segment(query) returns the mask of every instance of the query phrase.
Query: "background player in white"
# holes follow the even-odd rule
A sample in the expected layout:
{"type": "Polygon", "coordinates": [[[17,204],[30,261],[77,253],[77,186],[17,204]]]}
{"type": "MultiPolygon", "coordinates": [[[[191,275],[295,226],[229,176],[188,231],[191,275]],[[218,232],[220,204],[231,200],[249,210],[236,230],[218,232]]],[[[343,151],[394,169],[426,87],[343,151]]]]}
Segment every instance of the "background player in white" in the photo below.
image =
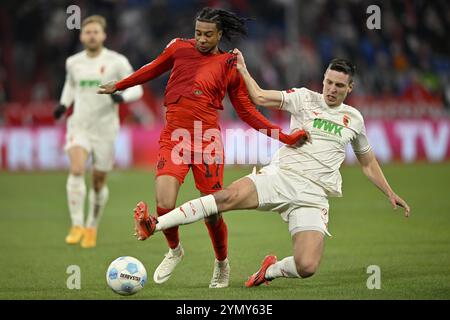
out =
{"type": "Polygon", "coordinates": [[[147,205],[141,201],[135,208],[136,231],[139,240],[144,240],[155,232],[178,225],[190,223],[221,212],[239,209],[252,209],[269,210],[279,212],[282,218],[288,223],[293,242],[293,256],[287,257],[279,261],[272,255],[266,256],[260,269],[247,280],[246,287],[253,287],[280,277],[295,278],[312,276],[317,270],[322,256],[324,243],[324,234],[329,234],[327,229],[329,212],[328,196],[341,196],[341,177],[339,169],[345,157],[345,147],[350,142],[364,173],[387,197],[395,210],[399,206],[403,207],[405,216],[409,217],[410,209],[406,202],[395,193],[388,184],[367,140],[362,114],[354,108],[342,103],[353,88],[354,65],[347,60],[336,59],[331,62],[324,75],[322,94],[303,88],[284,91],[262,90],[247,71],[242,54],[235,48],[238,70],[243,76],[252,100],[257,105],[285,110],[291,113],[291,130],[304,129],[310,133],[311,141],[300,147],[283,146],[273,158],[271,164],[233,183],[225,189],[214,194],[192,200],[162,217],[149,217],[147,205]]]}
{"type": "Polygon", "coordinates": [[[136,100],[142,96],[143,91],[141,85],[126,90],[121,94],[116,94],[109,96],[96,94],[99,84],[126,77],[134,71],[126,57],[104,47],[106,22],[102,16],[94,15],[83,20],[79,39],[84,46],[84,50],[66,59],[66,78],[59,106],[54,110],[55,119],[59,119],[73,102],[74,106],[72,115],[68,118],[65,149],[70,159],[70,172],[67,182],[67,194],[72,226],[66,239],[67,244],[78,244],[81,240],[81,246],[85,248],[95,247],[99,221],[108,198],[108,189],[106,183],[107,172],[113,168],[114,156],[114,143],[119,130],[118,103],[136,100]],[[84,224],[84,202],[86,194],[86,188],[84,176],[86,162],[91,154],[93,160],[92,187],[89,193],[88,221],[84,224]]]}

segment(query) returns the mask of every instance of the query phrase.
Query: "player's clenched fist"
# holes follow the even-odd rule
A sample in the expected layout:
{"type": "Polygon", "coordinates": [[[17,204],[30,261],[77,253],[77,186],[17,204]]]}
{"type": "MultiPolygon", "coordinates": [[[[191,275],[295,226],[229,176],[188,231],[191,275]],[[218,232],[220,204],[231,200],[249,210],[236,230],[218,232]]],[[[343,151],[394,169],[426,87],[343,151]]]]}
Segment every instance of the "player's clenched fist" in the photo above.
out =
{"type": "Polygon", "coordinates": [[[236,67],[238,70],[242,69],[246,69],[245,59],[244,58],[241,52],[236,48],[231,52],[236,56],[236,67]]]}
{"type": "Polygon", "coordinates": [[[312,142],[311,137],[308,131],[302,130],[297,130],[290,134],[285,134],[282,132],[280,132],[280,141],[288,145],[299,147],[303,146],[306,143],[310,143],[312,142]]]}

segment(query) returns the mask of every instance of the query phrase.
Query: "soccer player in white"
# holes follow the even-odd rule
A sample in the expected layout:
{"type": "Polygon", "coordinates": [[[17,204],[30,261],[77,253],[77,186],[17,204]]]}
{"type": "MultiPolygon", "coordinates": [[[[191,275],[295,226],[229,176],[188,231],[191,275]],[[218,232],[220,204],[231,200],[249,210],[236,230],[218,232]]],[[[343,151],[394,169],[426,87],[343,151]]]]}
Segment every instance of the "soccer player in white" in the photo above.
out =
{"type": "Polygon", "coordinates": [[[240,209],[254,209],[276,211],[289,225],[289,229],[293,242],[293,255],[278,261],[275,255],[269,255],[265,257],[260,269],[250,277],[246,283],[247,287],[257,286],[279,277],[296,278],[306,278],[312,276],[318,268],[323,253],[324,235],[329,233],[327,228],[329,217],[328,196],[341,196],[341,177],[339,169],[345,157],[345,146],[350,143],[358,159],[364,173],[387,197],[395,210],[399,206],[403,207],[405,216],[409,217],[410,209],[407,203],[392,190],[384,176],[367,140],[363,118],[359,111],[343,102],[352,89],[355,67],[348,60],[336,59],[331,62],[324,75],[322,94],[304,88],[279,91],[261,89],[246,69],[244,58],[239,50],[234,49],[237,59],[236,67],[243,76],[252,101],[257,105],[285,110],[291,113],[291,130],[303,129],[309,132],[311,138],[304,145],[296,147],[286,146],[281,147],[268,166],[234,182],[227,188],[216,193],[187,202],[164,216],[156,218],[148,215],[147,205],[143,202],[139,202],[135,209],[135,218],[136,234],[139,240],[144,240],[154,233],[178,225],[190,223],[221,212],[240,209]]]}
{"type": "Polygon", "coordinates": [[[114,145],[119,129],[118,103],[138,100],[142,95],[143,91],[141,86],[136,86],[113,96],[97,95],[98,86],[102,83],[122,78],[131,74],[133,70],[126,57],[104,47],[106,22],[102,16],[94,15],[83,20],[79,39],[84,46],[84,50],[66,59],[66,78],[59,106],[55,110],[54,115],[56,119],[60,118],[71,104],[74,104],[73,112],[67,121],[66,141],[65,148],[70,160],[70,171],[67,183],[67,194],[72,226],[66,238],[66,244],[76,244],[80,242],[83,248],[91,248],[96,246],[97,230],[102,213],[108,199],[108,188],[105,182],[107,174],[113,167],[114,159],[114,145]],[[84,202],[86,194],[86,188],[84,176],[86,163],[91,154],[93,159],[92,186],[88,196],[89,202],[87,220],[84,224],[84,202]]]}

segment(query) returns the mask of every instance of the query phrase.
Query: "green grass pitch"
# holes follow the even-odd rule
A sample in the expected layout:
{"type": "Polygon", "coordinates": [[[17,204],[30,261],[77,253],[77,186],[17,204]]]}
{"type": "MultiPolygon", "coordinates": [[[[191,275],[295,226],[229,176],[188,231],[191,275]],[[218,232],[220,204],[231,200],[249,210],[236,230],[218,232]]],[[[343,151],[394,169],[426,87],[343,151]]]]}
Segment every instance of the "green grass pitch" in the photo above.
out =
{"type": "MultiPolygon", "coordinates": [[[[292,248],[287,226],[277,214],[252,211],[237,211],[225,214],[229,232],[229,257],[231,265],[231,283],[229,288],[219,290],[207,289],[213,268],[213,250],[203,222],[181,227],[181,238],[186,254],[183,262],[178,266],[170,280],[161,286],[152,283],[152,275],[167,249],[163,234],[158,234],[146,242],[137,242],[133,236],[132,208],[141,199],[149,200],[153,209],[154,172],[148,171],[114,171],[109,177],[110,197],[99,231],[98,246],[94,249],[83,249],[78,246],[68,246],[63,241],[69,226],[69,216],[66,205],[65,185],[67,172],[41,173],[0,173],[0,299],[270,299],[450,299],[450,164],[386,165],[384,171],[394,189],[411,204],[412,216],[407,220],[400,211],[394,213],[385,197],[367,180],[358,167],[346,167],[342,168],[344,197],[330,200],[330,231],[334,237],[326,239],[325,252],[318,273],[309,279],[277,279],[268,286],[248,289],[243,285],[248,276],[257,270],[263,257],[270,252],[281,258],[290,255],[292,248]],[[133,256],[143,261],[147,269],[149,280],[144,289],[132,297],[122,297],[112,292],[106,285],[105,272],[110,262],[123,254],[133,256]],[[81,269],[81,290],[68,290],[65,284],[69,275],[65,272],[69,265],[78,265],[81,269]],[[366,285],[369,275],[366,268],[375,264],[381,268],[381,289],[369,290],[366,285]]],[[[180,192],[178,204],[198,196],[190,175],[180,192]]],[[[226,168],[226,184],[250,172],[250,168],[226,168]]]]}

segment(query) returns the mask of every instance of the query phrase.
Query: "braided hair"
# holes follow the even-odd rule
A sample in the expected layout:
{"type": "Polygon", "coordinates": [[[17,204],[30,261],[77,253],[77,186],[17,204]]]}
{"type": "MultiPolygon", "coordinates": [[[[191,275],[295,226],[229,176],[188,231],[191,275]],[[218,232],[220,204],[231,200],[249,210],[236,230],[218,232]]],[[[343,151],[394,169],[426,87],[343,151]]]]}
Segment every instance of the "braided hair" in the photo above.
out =
{"type": "Polygon", "coordinates": [[[216,9],[208,7],[204,7],[197,15],[196,20],[203,22],[215,23],[218,30],[222,32],[223,37],[228,40],[232,40],[232,38],[239,36],[247,36],[247,29],[245,23],[250,18],[242,18],[238,16],[234,13],[221,9],[216,9]]]}

